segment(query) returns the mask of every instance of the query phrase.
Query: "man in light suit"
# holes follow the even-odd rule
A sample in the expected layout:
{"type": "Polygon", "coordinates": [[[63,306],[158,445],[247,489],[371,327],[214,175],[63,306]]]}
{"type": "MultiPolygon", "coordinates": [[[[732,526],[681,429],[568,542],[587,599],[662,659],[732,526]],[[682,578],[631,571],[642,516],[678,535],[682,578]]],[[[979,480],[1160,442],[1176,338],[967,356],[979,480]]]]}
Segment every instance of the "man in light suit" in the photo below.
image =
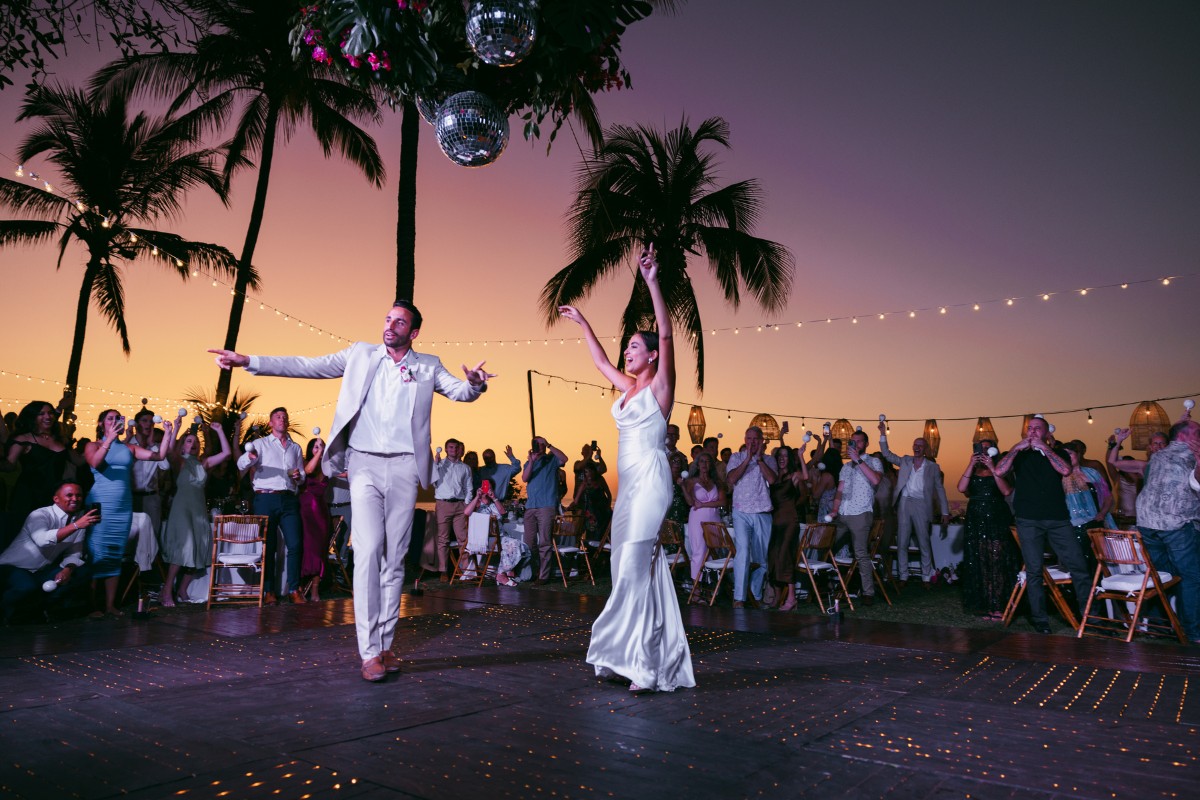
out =
{"type": "Polygon", "coordinates": [[[435,391],[453,400],[471,402],[487,389],[486,381],[493,376],[483,371],[483,361],[472,369],[463,366],[466,381],[455,378],[436,357],[411,350],[422,325],[422,315],[412,303],[399,299],[386,315],[382,346],[360,341],[339,352],[316,358],[247,356],[226,350],[211,350],[222,370],[241,366],[254,375],[308,378],[343,378],[333,424],[322,461],[326,476],[348,471],[354,525],[354,602],[357,637],[364,679],[375,683],[401,668],[391,649],[404,577],[404,560],[408,549],[418,488],[429,488],[432,475],[430,416],[435,391]]]}
{"type": "Polygon", "coordinates": [[[899,468],[895,494],[898,517],[898,532],[897,539],[899,580],[904,583],[909,577],[908,549],[912,534],[915,530],[920,552],[923,587],[928,589],[935,573],[930,538],[930,531],[933,502],[936,497],[944,531],[950,518],[942,471],[938,465],[926,456],[928,444],[922,437],[913,442],[913,456],[898,456],[889,450],[885,422],[879,422],[881,455],[899,468]]]}

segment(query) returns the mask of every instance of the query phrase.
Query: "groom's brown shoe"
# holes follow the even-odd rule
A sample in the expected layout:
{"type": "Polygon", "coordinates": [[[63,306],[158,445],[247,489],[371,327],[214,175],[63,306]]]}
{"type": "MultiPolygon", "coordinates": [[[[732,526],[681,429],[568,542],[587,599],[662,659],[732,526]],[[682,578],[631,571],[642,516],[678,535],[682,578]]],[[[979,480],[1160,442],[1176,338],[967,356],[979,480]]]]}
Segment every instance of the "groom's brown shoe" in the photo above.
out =
{"type": "Polygon", "coordinates": [[[390,651],[384,651],[381,655],[381,659],[386,673],[397,673],[401,671],[401,664],[397,656],[390,651]]]}
{"type": "Polygon", "coordinates": [[[361,673],[362,678],[369,682],[378,682],[383,681],[386,677],[386,670],[380,657],[376,656],[368,659],[363,662],[361,673]]]}

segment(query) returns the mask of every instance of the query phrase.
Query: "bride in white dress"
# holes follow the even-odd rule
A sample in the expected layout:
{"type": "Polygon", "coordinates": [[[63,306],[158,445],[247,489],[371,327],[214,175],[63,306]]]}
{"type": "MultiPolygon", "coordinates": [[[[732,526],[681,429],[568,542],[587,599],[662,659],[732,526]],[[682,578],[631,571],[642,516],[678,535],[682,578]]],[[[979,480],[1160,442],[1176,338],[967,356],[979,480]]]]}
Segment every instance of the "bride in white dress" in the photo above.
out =
{"type": "Polygon", "coordinates": [[[597,369],[623,393],[611,409],[619,431],[618,466],[618,493],[611,524],[611,556],[612,590],[604,610],[594,623],[587,659],[601,678],[620,676],[631,681],[630,692],[663,691],[695,686],[690,653],[671,576],[656,540],[673,494],[665,447],[666,426],[674,403],[675,370],[671,324],[660,285],[654,250],[651,244],[639,259],[639,270],[647,285],[655,313],[658,333],[640,332],[631,336],[625,352],[626,374],[612,364],[584,316],[574,306],[559,307],[562,316],[580,325],[597,369]]]}

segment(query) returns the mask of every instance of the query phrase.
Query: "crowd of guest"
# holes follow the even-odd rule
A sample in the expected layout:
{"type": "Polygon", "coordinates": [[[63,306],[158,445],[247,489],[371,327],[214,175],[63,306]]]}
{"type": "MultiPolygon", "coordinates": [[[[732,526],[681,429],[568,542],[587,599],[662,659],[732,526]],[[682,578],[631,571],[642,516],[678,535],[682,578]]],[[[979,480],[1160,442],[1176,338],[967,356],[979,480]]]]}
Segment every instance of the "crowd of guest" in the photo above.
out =
{"type": "MultiPolygon", "coordinates": [[[[148,516],[163,577],[159,600],[167,608],[197,600],[194,581],[209,569],[212,555],[211,509],[251,512],[268,517],[268,553],[285,552],[280,569],[273,557],[266,558],[265,601],[318,602],[337,516],[351,526],[345,475],[326,476],[321,468],[325,442],[317,434],[302,447],[293,437],[287,409],[274,408],[265,425],[243,437],[240,419],[231,415],[225,425],[164,421],[144,406],[129,424],[118,410],[106,409],[97,418],[94,439],[67,439],[56,404],[34,401],[5,419],[1,468],[13,474],[3,515],[0,578],[6,622],[31,596],[51,611],[80,595],[97,616],[118,616],[118,578],[128,565],[133,512],[148,516]]],[[[667,517],[681,526],[691,567],[682,588],[703,578],[704,522],[727,520],[737,551],[732,573],[733,606],[794,609],[805,594],[796,576],[803,525],[835,525],[837,548],[858,565],[856,595],[869,606],[877,593],[869,537],[875,520],[882,520],[883,543],[894,546],[897,583],[929,589],[940,578],[930,534],[951,521],[942,471],[924,437],[913,441],[909,453],[894,452],[881,420],[875,452],[861,427],[843,442],[825,431],[789,447],[786,422],[769,452],[762,429],[750,426],[736,452],[710,436],[686,454],[678,448],[680,428],[669,425],[665,445],[673,489],[667,517]]],[[[1048,551],[1070,578],[1080,605],[1090,590],[1096,567],[1089,531],[1137,524],[1155,566],[1182,579],[1176,605],[1189,638],[1200,642],[1200,466],[1200,429],[1187,413],[1170,431],[1152,436],[1145,461],[1121,454],[1129,430],[1110,436],[1105,463],[1088,459],[1083,441],[1057,442],[1046,419],[1032,418],[1023,437],[1003,452],[989,438],[977,441],[956,489],[967,498],[958,579],[965,612],[1000,620],[1018,572],[1025,568],[1031,622],[1038,631],[1049,631],[1041,566],[1048,551]]],[[[568,495],[567,454],[538,435],[522,461],[508,445],[501,461],[490,447],[478,454],[453,437],[435,452],[433,510],[426,525],[424,567],[446,582],[473,529],[500,533],[495,583],[507,587],[549,581],[555,565],[551,541],[557,514],[574,513],[591,543],[606,541],[614,502],[603,454],[595,441],[583,445],[571,468],[574,489],[568,495]]]]}

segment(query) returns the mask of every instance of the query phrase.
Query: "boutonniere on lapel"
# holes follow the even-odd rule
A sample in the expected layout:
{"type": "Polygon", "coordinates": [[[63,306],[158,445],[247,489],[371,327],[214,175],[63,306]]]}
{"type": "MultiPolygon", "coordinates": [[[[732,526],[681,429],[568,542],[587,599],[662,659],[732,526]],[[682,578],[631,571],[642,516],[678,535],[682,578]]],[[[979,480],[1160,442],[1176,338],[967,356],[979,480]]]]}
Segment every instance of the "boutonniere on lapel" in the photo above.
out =
{"type": "Polygon", "coordinates": [[[410,368],[408,364],[402,363],[399,368],[402,380],[405,383],[409,383],[416,380],[415,370],[410,368]]]}

